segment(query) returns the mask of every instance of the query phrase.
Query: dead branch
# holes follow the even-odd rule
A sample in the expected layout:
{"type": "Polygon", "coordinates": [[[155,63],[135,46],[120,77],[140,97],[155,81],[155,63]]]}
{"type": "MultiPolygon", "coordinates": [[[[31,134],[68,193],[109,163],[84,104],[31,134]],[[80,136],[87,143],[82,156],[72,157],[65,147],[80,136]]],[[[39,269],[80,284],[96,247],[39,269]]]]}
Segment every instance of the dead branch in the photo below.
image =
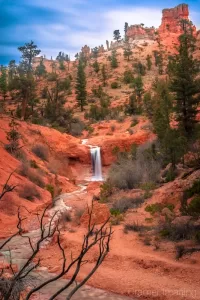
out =
{"type": "Polygon", "coordinates": [[[4,197],[6,193],[12,192],[17,186],[8,185],[8,183],[11,177],[15,172],[15,170],[12,172],[11,172],[6,182],[3,187],[2,191],[0,195],[0,200],[4,197]]]}

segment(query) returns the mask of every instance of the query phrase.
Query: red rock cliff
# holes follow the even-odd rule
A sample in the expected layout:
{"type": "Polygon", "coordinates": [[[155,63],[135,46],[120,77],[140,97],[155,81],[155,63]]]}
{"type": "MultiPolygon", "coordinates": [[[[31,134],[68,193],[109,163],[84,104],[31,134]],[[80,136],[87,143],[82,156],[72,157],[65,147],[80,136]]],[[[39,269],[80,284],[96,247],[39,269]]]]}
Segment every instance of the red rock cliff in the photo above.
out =
{"type": "Polygon", "coordinates": [[[180,4],[174,8],[168,9],[164,9],[162,12],[162,23],[160,27],[159,28],[159,33],[164,33],[168,32],[173,33],[179,33],[181,32],[181,28],[179,24],[179,22],[182,18],[183,19],[189,20],[189,9],[187,4],[180,4]]]}

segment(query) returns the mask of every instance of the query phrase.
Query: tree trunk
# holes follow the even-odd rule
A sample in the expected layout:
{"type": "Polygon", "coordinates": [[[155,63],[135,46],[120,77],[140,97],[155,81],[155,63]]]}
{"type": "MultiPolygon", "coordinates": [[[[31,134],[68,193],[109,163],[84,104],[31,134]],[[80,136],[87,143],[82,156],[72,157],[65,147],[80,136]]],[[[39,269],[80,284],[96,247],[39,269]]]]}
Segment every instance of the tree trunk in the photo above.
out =
{"type": "Polygon", "coordinates": [[[22,117],[21,115],[23,121],[24,119],[25,121],[26,115],[26,111],[28,100],[28,91],[27,91],[25,96],[22,101],[22,117]]]}

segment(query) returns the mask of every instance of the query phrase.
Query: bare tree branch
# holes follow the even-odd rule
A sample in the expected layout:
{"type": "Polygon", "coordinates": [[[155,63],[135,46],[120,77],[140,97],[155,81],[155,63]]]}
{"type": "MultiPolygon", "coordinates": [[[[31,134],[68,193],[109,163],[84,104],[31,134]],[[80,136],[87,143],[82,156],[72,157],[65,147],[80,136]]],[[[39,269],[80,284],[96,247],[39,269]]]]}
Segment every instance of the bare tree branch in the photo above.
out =
{"type": "MultiPolygon", "coordinates": [[[[59,274],[37,286],[30,290],[25,297],[25,300],[28,300],[34,294],[47,285],[61,278],[68,273],[74,266],[74,270],[70,280],[52,296],[49,300],[53,300],[64,291],[66,290],[75,283],[75,287],[70,292],[66,299],[70,299],[77,291],[81,287],[87,282],[100,266],[108,253],[110,248],[109,246],[112,233],[111,226],[108,227],[109,219],[102,224],[99,229],[95,229],[95,224],[92,224],[92,219],[93,203],[92,206],[88,211],[89,216],[87,232],[83,238],[81,249],[79,254],[74,259],[71,252],[71,262],[66,266],[67,260],[65,250],[61,243],[61,230],[59,227],[59,219],[56,218],[58,211],[53,214],[48,222],[45,225],[44,219],[49,206],[45,208],[40,218],[38,215],[39,223],[39,237],[35,243],[28,235],[23,235],[22,222],[23,220],[20,215],[20,207],[18,211],[18,223],[17,225],[18,231],[3,244],[0,249],[1,249],[13,239],[17,235],[28,240],[32,252],[25,263],[18,272],[15,273],[12,267],[12,258],[10,258],[12,276],[9,280],[0,279],[0,299],[7,300],[12,300],[19,299],[14,296],[17,288],[17,295],[21,295],[21,291],[25,292],[23,286],[23,282],[25,282],[33,270],[37,269],[40,264],[40,259],[37,260],[37,263],[34,263],[36,257],[39,253],[41,249],[42,243],[50,238],[57,237],[56,241],[62,256],[62,265],[59,274]],[[95,245],[98,245],[98,257],[94,266],[85,278],[79,283],[76,280],[82,266],[88,263],[88,259],[85,259],[86,255],[95,245]]],[[[3,276],[4,270],[1,270],[1,277],[3,276]]]]}

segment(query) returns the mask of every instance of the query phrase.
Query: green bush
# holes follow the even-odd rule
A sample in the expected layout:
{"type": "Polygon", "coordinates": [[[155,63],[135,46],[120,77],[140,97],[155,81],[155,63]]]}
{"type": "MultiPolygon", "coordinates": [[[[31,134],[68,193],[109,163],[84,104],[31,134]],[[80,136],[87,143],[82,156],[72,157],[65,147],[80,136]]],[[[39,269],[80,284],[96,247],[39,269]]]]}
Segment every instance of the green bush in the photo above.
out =
{"type": "Polygon", "coordinates": [[[200,180],[196,180],[193,184],[192,187],[184,191],[183,198],[181,202],[181,209],[182,214],[186,215],[188,214],[196,216],[199,216],[200,214],[200,180]],[[195,194],[196,196],[188,205],[188,200],[194,196],[195,194]]]}
{"type": "Polygon", "coordinates": [[[38,169],[39,168],[35,160],[31,160],[30,163],[31,168],[38,169]]]}
{"type": "Polygon", "coordinates": [[[106,181],[101,185],[100,190],[100,201],[102,202],[106,202],[108,201],[108,197],[112,195],[113,187],[109,181],[106,181]]]}
{"type": "Polygon", "coordinates": [[[47,184],[46,186],[46,190],[49,191],[52,197],[53,199],[55,194],[54,186],[50,185],[52,184],[47,184]]]}
{"type": "Polygon", "coordinates": [[[188,207],[188,212],[190,215],[199,216],[200,216],[200,196],[196,196],[196,198],[195,196],[189,204],[188,207]]]}
{"type": "Polygon", "coordinates": [[[174,171],[171,167],[167,172],[165,179],[165,182],[170,182],[175,180],[176,176],[176,174],[175,169],[174,171]]]}
{"type": "Polygon", "coordinates": [[[134,77],[132,71],[130,70],[128,70],[124,72],[124,78],[123,79],[124,83],[129,84],[133,81],[134,77]]]}
{"type": "Polygon", "coordinates": [[[195,195],[195,194],[199,194],[200,196],[200,180],[196,180],[193,184],[191,188],[187,189],[184,193],[184,198],[188,199],[195,195]]]}
{"type": "Polygon", "coordinates": [[[110,211],[111,215],[116,216],[120,215],[121,213],[119,209],[111,208],[110,211]]]}
{"type": "Polygon", "coordinates": [[[137,119],[133,120],[130,126],[130,127],[134,127],[135,126],[139,123],[137,119]]]}
{"type": "Polygon", "coordinates": [[[161,212],[163,208],[163,205],[160,203],[157,203],[149,205],[146,206],[145,211],[151,213],[149,214],[153,215],[157,212],[161,212]]]}
{"type": "Polygon", "coordinates": [[[87,130],[89,134],[92,134],[94,132],[94,128],[92,126],[88,125],[85,127],[86,132],[87,130]]]}
{"type": "Polygon", "coordinates": [[[117,89],[119,87],[118,82],[114,81],[116,82],[112,82],[111,85],[112,90],[113,89],[117,89]]]}
{"type": "Polygon", "coordinates": [[[47,77],[47,79],[49,82],[56,81],[58,76],[57,75],[56,73],[49,73],[47,77]]]}

